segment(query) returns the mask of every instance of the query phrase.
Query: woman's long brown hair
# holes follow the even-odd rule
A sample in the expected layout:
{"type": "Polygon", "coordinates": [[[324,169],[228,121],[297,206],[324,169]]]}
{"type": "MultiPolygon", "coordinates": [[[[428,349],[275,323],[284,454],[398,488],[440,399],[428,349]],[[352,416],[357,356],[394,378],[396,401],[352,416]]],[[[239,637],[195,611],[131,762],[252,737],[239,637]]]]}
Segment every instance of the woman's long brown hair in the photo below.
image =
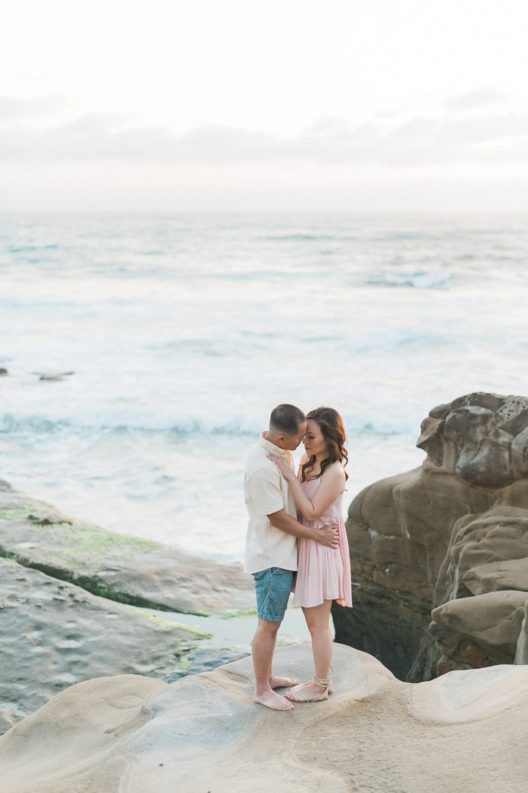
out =
{"type": "MultiPolygon", "coordinates": [[[[320,407],[306,414],[306,420],[311,419],[316,422],[320,429],[327,446],[327,457],[321,462],[321,471],[316,478],[320,477],[329,466],[337,461],[342,462],[343,466],[346,466],[348,462],[348,456],[344,446],[346,439],[342,417],[335,409],[327,407],[320,407]]],[[[316,460],[315,455],[312,455],[308,461],[301,466],[301,481],[306,481],[306,474],[313,470],[316,460]]],[[[345,471],[346,480],[348,476],[345,471]]]]}

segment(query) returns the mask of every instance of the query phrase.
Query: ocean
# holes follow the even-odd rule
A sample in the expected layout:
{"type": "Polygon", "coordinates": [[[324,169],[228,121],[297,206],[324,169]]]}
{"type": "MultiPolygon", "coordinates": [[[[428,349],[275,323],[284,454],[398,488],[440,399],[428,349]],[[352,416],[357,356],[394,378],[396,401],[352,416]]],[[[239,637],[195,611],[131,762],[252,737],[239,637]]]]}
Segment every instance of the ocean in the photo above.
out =
{"type": "Polygon", "coordinates": [[[337,408],[345,419],[350,460],[346,506],[366,484],[420,465],[424,454],[415,447],[422,420],[433,406],[477,390],[528,395],[528,277],[528,217],[503,215],[188,214],[44,214],[0,215],[0,365],[9,371],[0,378],[0,477],[28,494],[51,502],[66,512],[114,530],[147,537],[218,559],[239,560],[243,555],[246,521],[243,493],[243,459],[267,423],[270,410],[279,402],[291,402],[306,410],[325,404],[337,408]],[[60,381],[39,380],[39,372],[72,371],[60,381]]]}

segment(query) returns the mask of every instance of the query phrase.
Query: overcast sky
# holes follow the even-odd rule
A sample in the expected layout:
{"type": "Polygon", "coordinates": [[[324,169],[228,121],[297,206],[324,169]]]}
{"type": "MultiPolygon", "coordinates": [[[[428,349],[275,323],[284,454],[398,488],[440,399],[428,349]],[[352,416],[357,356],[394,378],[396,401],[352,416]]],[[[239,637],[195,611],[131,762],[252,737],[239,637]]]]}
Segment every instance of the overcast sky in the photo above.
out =
{"type": "Polygon", "coordinates": [[[0,209],[269,210],[363,210],[528,211],[528,3],[521,0],[267,0],[90,0],[0,0],[0,209]]]}

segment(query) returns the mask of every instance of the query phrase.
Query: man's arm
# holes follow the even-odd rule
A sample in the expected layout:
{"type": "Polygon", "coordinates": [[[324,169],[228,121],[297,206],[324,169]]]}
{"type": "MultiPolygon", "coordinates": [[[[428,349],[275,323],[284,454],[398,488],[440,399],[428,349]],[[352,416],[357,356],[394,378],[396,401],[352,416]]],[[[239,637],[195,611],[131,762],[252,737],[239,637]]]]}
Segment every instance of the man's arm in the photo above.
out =
{"type": "Polygon", "coordinates": [[[328,547],[338,547],[339,542],[337,530],[337,524],[333,524],[327,525],[321,528],[315,528],[304,525],[291,516],[283,509],[276,512],[269,514],[268,518],[273,526],[291,535],[308,539],[312,539],[319,543],[328,547]]]}

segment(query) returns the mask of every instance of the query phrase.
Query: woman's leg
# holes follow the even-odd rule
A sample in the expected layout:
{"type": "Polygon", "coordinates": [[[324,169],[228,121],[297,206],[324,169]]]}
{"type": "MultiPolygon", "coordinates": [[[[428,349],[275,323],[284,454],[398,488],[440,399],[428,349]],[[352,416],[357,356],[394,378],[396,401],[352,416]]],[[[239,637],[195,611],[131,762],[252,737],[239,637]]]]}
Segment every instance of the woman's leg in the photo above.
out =
{"type": "Polygon", "coordinates": [[[315,607],[303,609],[307,625],[311,635],[312,641],[312,649],[314,660],[314,676],[320,679],[328,679],[333,653],[333,640],[330,625],[330,613],[332,601],[327,599],[320,605],[315,607]]]}
{"type": "MultiPolygon", "coordinates": [[[[330,625],[330,618],[331,600],[327,600],[318,606],[309,608],[303,607],[306,622],[312,638],[312,649],[314,661],[314,678],[327,681],[329,677],[333,651],[333,640],[330,625]]],[[[310,681],[292,689],[284,696],[295,701],[309,701],[319,698],[327,693],[327,686],[310,681]]]]}

